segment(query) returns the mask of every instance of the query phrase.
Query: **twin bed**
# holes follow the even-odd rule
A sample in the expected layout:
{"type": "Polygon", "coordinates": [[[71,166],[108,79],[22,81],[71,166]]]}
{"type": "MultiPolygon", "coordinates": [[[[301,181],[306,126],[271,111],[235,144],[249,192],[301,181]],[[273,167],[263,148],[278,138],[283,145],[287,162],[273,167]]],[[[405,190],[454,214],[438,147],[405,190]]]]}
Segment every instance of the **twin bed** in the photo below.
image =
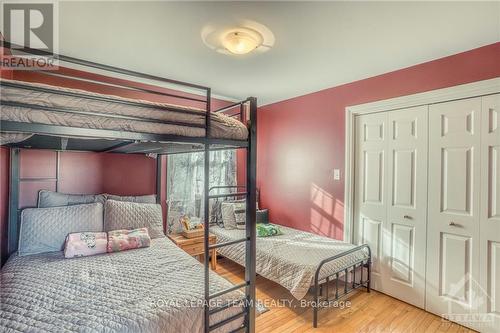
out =
{"type": "MultiPolygon", "coordinates": [[[[355,249],[355,245],[291,228],[280,226],[283,234],[278,236],[266,237],[258,237],[256,249],[256,272],[260,275],[279,284],[289,290],[292,296],[299,300],[304,298],[314,283],[315,275],[321,262],[326,259],[346,252],[355,249]]],[[[339,272],[344,276],[344,269],[368,260],[369,256],[368,250],[364,247],[336,260],[326,263],[319,272],[319,281],[323,282],[327,277],[339,272]]],[[[244,230],[234,229],[228,229],[218,226],[212,226],[209,232],[217,236],[217,242],[223,243],[230,242],[244,237],[244,230]]],[[[219,248],[218,253],[227,258],[239,264],[244,266],[245,256],[245,250],[241,245],[235,244],[219,248]]]]}

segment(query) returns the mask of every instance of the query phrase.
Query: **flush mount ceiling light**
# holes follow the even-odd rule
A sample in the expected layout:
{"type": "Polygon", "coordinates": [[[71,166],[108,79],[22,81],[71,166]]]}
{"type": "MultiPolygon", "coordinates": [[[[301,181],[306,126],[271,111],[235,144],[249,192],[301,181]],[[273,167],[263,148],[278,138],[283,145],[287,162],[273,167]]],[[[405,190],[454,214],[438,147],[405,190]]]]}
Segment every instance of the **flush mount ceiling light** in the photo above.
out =
{"type": "Polygon", "coordinates": [[[245,20],[236,22],[228,22],[216,24],[209,24],[202,29],[201,34],[202,39],[205,45],[219,53],[230,55],[244,55],[250,53],[261,53],[266,52],[271,49],[275,41],[274,36],[270,30],[263,25],[253,21],[245,20]]]}
{"type": "Polygon", "coordinates": [[[222,44],[224,48],[233,54],[237,54],[240,55],[248,53],[254,50],[262,44],[263,40],[262,36],[258,32],[248,29],[241,28],[231,31],[225,34],[222,39],[222,44]]]}

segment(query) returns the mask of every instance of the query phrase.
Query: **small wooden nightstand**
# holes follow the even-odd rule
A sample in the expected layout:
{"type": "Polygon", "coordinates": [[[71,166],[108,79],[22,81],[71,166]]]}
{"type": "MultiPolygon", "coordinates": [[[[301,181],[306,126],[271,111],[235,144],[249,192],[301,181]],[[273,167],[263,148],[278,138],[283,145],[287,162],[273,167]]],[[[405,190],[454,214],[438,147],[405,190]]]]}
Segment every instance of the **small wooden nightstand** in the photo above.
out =
{"type": "MultiPolygon", "coordinates": [[[[204,240],[203,236],[199,237],[191,238],[187,238],[182,235],[178,234],[168,234],[169,239],[173,241],[176,245],[192,256],[204,256],[204,240]]],[[[217,260],[217,253],[216,249],[211,249],[211,265],[213,270],[217,269],[216,268],[217,260]]],[[[211,245],[216,243],[216,236],[210,233],[209,238],[209,244],[211,245]]]]}

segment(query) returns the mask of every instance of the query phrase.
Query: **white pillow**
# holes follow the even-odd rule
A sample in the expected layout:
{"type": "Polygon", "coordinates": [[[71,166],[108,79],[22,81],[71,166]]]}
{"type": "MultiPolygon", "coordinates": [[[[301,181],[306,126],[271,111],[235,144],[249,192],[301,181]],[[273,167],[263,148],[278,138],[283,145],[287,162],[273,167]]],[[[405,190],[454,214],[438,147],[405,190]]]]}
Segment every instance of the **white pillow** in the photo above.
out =
{"type": "Polygon", "coordinates": [[[146,227],[148,229],[151,239],[162,237],[164,237],[163,228],[162,206],[158,204],[140,203],[128,202],[124,201],[106,200],[104,212],[104,230],[108,231],[124,229],[136,229],[146,227]]]}
{"type": "Polygon", "coordinates": [[[17,254],[21,256],[40,253],[61,251],[64,245],[66,236],[70,233],[83,232],[103,232],[103,206],[100,202],[91,204],[85,204],[60,207],[40,208],[28,208],[23,210],[21,214],[20,235],[17,254]]]}

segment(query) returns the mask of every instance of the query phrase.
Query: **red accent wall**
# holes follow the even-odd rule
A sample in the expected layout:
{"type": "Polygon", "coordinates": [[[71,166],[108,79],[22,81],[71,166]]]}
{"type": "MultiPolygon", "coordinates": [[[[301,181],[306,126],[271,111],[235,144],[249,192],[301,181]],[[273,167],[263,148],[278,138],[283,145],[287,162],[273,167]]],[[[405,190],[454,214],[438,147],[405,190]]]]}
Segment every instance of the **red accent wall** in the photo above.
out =
{"type": "Polygon", "coordinates": [[[349,106],[453,86],[493,78],[500,76],[500,42],[484,47],[381,75],[265,106],[259,109],[258,132],[258,186],[261,192],[261,206],[270,209],[270,218],[272,222],[339,239],[343,239],[344,206],[345,107],[349,106]],[[341,169],[342,175],[341,181],[333,181],[333,168],[341,169]]]}
{"type": "Polygon", "coordinates": [[[133,192],[136,195],[144,195],[156,193],[156,159],[148,157],[144,155],[110,154],[102,154],[105,167],[103,169],[103,181],[104,191],[119,195],[128,195],[133,192]]]}
{"type": "MultiPolygon", "coordinates": [[[[88,152],[64,152],[60,154],[59,178],[58,191],[64,193],[78,193],[93,194],[106,192],[106,186],[107,184],[105,176],[106,172],[106,162],[105,157],[109,154],[103,154],[88,152]]],[[[122,155],[116,155],[116,161],[122,161],[122,155]]],[[[22,152],[28,154],[28,150],[22,152]]],[[[53,154],[53,152],[44,152],[46,153],[53,154]]]]}
{"type": "Polygon", "coordinates": [[[244,186],[246,186],[246,162],[247,150],[245,149],[238,149],[236,152],[236,161],[237,165],[236,170],[236,179],[237,185],[244,186]]]}
{"type": "MultiPolygon", "coordinates": [[[[7,70],[0,66],[0,78],[12,79],[13,77],[13,71],[11,70],[7,70]]],[[[4,56],[8,56],[11,55],[11,50],[3,47],[0,47],[0,61],[4,56]]],[[[3,41],[4,39],[3,35],[0,32],[0,40],[3,41]]]]}
{"type": "Polygon", "coordinates": [[[59,157],[59,176],[57,181],[57,153],[53,151],[28,149],[21,149],[20,154],[20,208],[32,207],[36,206],[38,190],[43,189],[55,191],[57,183],[58,191],[63,193],[78,194],[90,194],[107,193],[119,195],[143,195],[156,193],[156,160],[142,155],[135,155],[104,153],[82,152],[60,152],[59,157]]]}
{"type": "Polygon", "coordinates": [[[9,167],[10,153],[9,149],[4,147],[0,147],[0,262],[1,260],[0,266],[6,260],[7,254],[7,224],[8,218],[9,186],[9,167]]]}

